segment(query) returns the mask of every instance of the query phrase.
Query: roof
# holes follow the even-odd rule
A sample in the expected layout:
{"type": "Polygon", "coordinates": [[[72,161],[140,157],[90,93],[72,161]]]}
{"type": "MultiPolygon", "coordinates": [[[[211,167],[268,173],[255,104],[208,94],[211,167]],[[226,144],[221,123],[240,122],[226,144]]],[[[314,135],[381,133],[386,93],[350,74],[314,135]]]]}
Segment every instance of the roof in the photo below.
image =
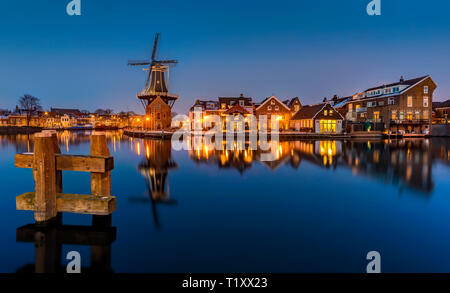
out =
{"type": "Polygon", "coordinates": [[[67,114],[78,115],[82,115],[81,111],[78,109],[73,109],[55,108],[51,108],[51,112],[55,114],[67,114]]]}
{"type": "Polygon", "coordinates": [[[398,82],[393,83],[385,85],[382,85],[375,87],[367,89],[366,91],[370,91],[386,87],[391,87],[399,85],[406,85],[411,86],[415,84],[428,77],[429,77],[429,75],[425,75],[427,76],[424,76],[412,79],[406,80],[401,80],[398,82]]]}
{"type": "Polygon", "coordinates": [[[318,104],[310,106],[304,106],[303,108],[296,112],[296,114],[290,119],[293,120],[312,119],[316,116],[316,114],[322,110],[328,103],[322,103],[318,104]]]}
{"type": "Polygon", "coordinates": [[[247,106],[251,106],[252,104],[252,98],[250,97],[244,97],[241,93],[241,96],[237,97],[218,97],[219,103],[233,104],[232,103],[232,102],[236,103],[237,102],[240,100],[244,100],[244,105],[247,106]]]}
{"type": "Polygon", "coordinates": [[[251,113],[241,106],[237,104],[236,104],[229,109],[224,112],[224,114],[229,114],[239,112],[237,113],[246,114],[251,114],[251,113]]]}
{"type": "Polygon", "coordinates": [[[259,106],[256,108],[259,109],[261,107],[271,99],[275,99],[276,100],[283,106],[288,110],[290,111],[291,109],[284,103],[280,101],[277,97],[272,95],[272,96],[269,97],[263,100],[259,106]]]}

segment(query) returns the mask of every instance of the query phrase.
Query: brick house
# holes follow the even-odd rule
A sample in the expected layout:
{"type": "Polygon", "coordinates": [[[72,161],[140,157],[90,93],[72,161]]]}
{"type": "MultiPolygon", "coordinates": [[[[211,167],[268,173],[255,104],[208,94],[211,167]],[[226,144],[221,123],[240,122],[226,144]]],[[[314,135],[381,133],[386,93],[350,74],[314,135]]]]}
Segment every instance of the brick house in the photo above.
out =
{"type": "Polygon", "coordinates": [[[370,88],[362,93],[355,95],[345,103],[344,107],[346,114],[346,120],[354,122],[362,122],[383,123],[385,129],[391,133],[403,133],[428,134],[431,128],[432,101],[433,93],[437,86],[430,76],[425,76],[407,80],[402,78],[397,82],[390,84],[370,88]]]}
{"type": "Polygon", "coordinates": [[[150,102],[150,104],[146,108],[146,114],[144,124],[144,128],[150,130],[161,130],[166,129],[171,127],[171,108],[162,98],[158,96],[150,102]]]}
{"type": "Polygon", "coordinates": [[[271,130],[271,121],[272,117],[276,115],[279,122],[279,128],[288,130],[289,126],[289,121],[292,115],[292,110],[286,104],[282,102],[275,96],[271,96],[263,101],[255,110],[255,114],[258,121],[258,129],[261,129],[262,125],[260,123],[260,115],[267,115],[267,130],[271,130]]]}

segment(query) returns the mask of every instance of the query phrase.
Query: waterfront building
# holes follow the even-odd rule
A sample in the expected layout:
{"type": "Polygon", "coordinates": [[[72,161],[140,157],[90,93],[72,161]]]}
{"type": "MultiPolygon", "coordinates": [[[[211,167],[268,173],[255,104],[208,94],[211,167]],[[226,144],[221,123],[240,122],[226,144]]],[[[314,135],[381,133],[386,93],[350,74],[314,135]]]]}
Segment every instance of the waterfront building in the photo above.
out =
{"type": "Polygon", "coordinates": [[[303,132],[318,133],[341,133],[343,129],[343,125],[344,117],[331,105],[331,101],[310,106],[305,106],[294,115],[290,120],[290,128],[299,131],[303,132]]]}
{"type": "Polygon", "coordinates": [[[382,85],[367,89],[362,93],[354,95],[338,108],[345,108],[346,118],[349,122],[371,123],[382,123],[384,128],[390,133],[398,133],[429,134],[431,127],[431,118],[433,93],[437,86],[430,76],[425,76],[407,80],[401,79],[397,82],[385,85],[382,85]]]}
{"type": "Polygon", "coordinates": [[[271,129],[271,125],[273,117],[278,120],[279,124],[279,129],[287,130],[289,127],[289,122],[292,116],[293,110],[284,103],[279,100],[276,96],[272,96],[265,99],[255,110],[256,117],[258,121],[258,129],[271,129]],[[261,125],[260,120],[261,115],[267,115],[267,125],[261,125]]]}
{"type": "MultiPolygon", "coordinates": [[[[195,118],[194,114],[196,110],[201,112],[201,121],[203,121],[211,115],[216,115],[222,117],[223,129],[226,129],[226,117],[240,115],[244,117],[244,118],[250,115],[255,115],[258,123],[258,129],[265,126],[260,125],[260,115],[267,115],[267,129],[271,129],[271,118],[276,116],[278,120],[280,129],[289,129],[289,120],[295,113],[301,109],[302,105],[297,97],[283,101],[274,96],[268,97],[259,103],[253,102],[252,97],[246,97],[242,94],[238,97],[219,97],[217,101],[211,100],[197,100],[189,111],[189,116],[193,130],[195,125],[195,118]]],[[[249,130],[249,124],[247,119],[244,127],[249,130]]]]}

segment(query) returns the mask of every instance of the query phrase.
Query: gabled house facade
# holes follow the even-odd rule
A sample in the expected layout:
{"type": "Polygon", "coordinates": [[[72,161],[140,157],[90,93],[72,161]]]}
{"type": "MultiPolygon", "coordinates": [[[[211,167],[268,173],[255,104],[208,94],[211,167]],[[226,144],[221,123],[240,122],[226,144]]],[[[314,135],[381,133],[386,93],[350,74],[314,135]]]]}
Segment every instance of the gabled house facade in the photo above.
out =
{"type": "Polygon", "coordinates": [[[334,134],[341,133],[343,129],[343,125],[344,117],[331,105],[332,104],[328,102],[309,106],[305,106],[294,115],[290,120],[290,128],[297,131],[313,133],[334,134]]]}

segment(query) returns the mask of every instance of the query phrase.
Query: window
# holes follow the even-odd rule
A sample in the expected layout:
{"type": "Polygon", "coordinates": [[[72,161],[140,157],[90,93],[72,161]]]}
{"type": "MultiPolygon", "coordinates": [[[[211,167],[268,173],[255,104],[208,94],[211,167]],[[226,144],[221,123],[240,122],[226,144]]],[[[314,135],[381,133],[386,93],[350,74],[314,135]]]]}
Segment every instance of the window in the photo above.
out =
{"type": "Polygon", "coordinates": [[[360,108],[360,105],[356,105],[355,108],[355,109],[357,113],[360,108]]]}
{"type": "Polygon", "coordinates": [[[406,115],[406,119],[409,121],[413,120],[412,119],[412,112],[410,111],[408,111],[406,115]]]}
{"type": "Polygon", "coordinates": [[[222,109],[226,109],[226,104],[224,103],[222,103],[221,106],[222,109]]]}
{"type": "Polygon", "coordinates": [[[428,96],[424,96],[423,99],[423,105],[424,107],[428,107],[429,105],[429,100],[428,96]]]}
{"type": "Polygon", "coordinates": [[[388,101],[388,105],[392,105],[395,104],[395,98],[391,97],[393,98],[389,98],[388,101]]]}
{"type": "Polygon", "coordinates": [[[271,111],[272,109],[271,105],[270,107],[269,105],[267,108],[268,111],[271,111]]]}
{"type": "Polygon", "coordinates": [[[369,107],[374,107],[378,104],[377,103],[376,101],[371,101],[373,102],[368,102],[367,105],[369,107]]]}
{"type": "Polygon", "coordinates": [[[429,90],[429,87],[428,86],[424,86],[424,94],[428,94],[429,90]]]}
{"type": "Polygon", "coordinates": [[[324,112],[324,116],[328,116],[328,110],[325,110],[324,112]]]}
{"type": "Polygon", "coordinates": [[[391,120],[396,120],[397,118],[397,112],[396,111],[392,111],[391,116],[391,120]]]}
{"type": "Polygon", "coordinates": [[[336,132],[336,120],[320,120],[320,132],[323,133],[329,133],[336,132]]]}
{"type": "Polygon", "coordinates": [[[415,119],[416,120],[420,120],[420,111],[416,111],[415,114],[414,120],[415,119]]]}
{"type": "Polygon", "coordinates": [[[271,105],[275,105],[275,101],[273,100],[271,100],[271,105]]]}
{"type": "Polygon", "coordinates": [[[294,107],[294,111],[297,111],[295,112],[299,111],[299,105],[295,105],[294,107]]]}
{"type": "Polygon", "coordinates": [[[275,106],[275,111],[278,111],[279,110],[279,106],[275,106]]]}
{"type": "Polygon", "coordinates": [[[244,100],[239,100],[239,105],[243,107],[244,105],[244,100]]]}
{"type": "Polygon", "coordinates": [[[374,120],[379,120],[380,118],[380,114],[378,111],[373,113],[374,117],[374,120]]]}
{"type": "Polygon", "coordinates": [[[413,97],[412,96],[408,96],[407,99],[407,105],[408,107],[412,107],[413,105],[413,97]]]}
{"type": "Polygon", "coordinates": [[[404,113],[402,110],[400,113],[400,120],[404,120],[404,113]]]}
{"type": "Polygon", "coordinates": [[[158,111],[157,116],[158,121],[160,118],[160,113],[158,111]]]}
{"type": "Polygon", "coordinates": [[[349,112],[353,112],[353,104],[349,104],[348,106],[348,110],[349,112]]]}
{"type": "Polygon", "coordinates": [[[424,110],[423,113],[423,118],[424,120],[428,120],[429,119],[428,114],[428,110],[424,110]]]}

